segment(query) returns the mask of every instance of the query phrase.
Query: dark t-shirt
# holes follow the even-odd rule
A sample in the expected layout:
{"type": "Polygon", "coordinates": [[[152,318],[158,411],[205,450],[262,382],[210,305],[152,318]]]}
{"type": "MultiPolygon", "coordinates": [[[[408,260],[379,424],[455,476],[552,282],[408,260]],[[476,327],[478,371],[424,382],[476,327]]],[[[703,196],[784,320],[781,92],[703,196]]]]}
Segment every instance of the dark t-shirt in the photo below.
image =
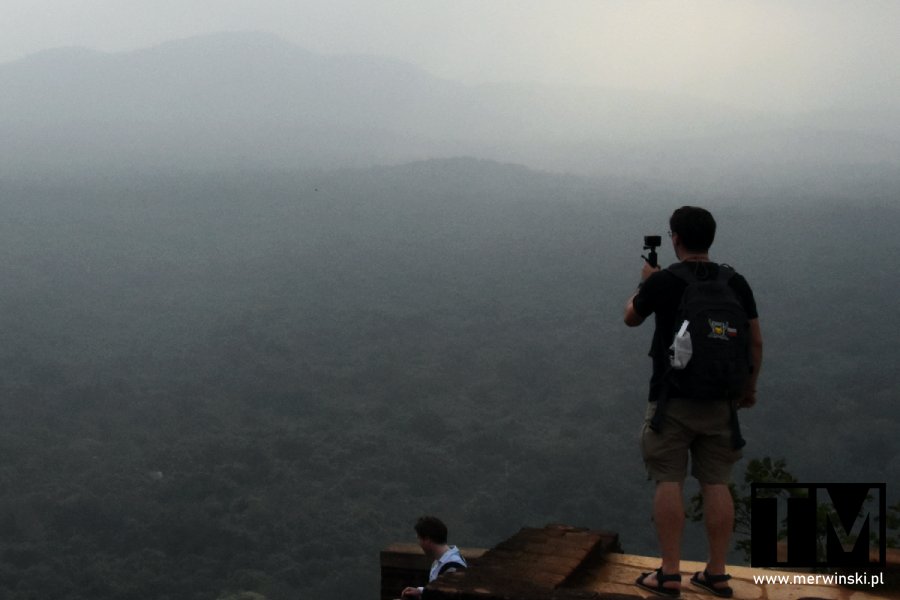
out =
{"type": "MultiPolygon", "coordinates": [[[[666,269],[654,273],[644,282],[633,301],[634,310],[643,318],[655,313],[655,329],[649,354],[653,362],[653,371],[650,382],[649,401],[655,401],[658,397],[661,379],[669,364],[668,351],[674,337],[676,316],[682,295],[688,284],[666,269]]],[[[751,288],[742,275],[736,273],[728,281],[729,286],[734,290],[750,320],[758,318],[757,308],[751,288]]],[[[708,262],[688,261],[695,276],[700,280],[714,279],[718,274],[719,266],[715,263],[708,262]]]]}

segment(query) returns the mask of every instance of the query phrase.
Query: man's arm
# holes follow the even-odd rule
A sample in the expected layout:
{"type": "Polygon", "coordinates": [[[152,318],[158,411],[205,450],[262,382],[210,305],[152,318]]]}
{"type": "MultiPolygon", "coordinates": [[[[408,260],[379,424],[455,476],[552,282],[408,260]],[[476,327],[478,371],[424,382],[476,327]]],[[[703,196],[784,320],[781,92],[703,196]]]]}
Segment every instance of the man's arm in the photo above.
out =
{"type": "MultiPolygon", "coordinates": [[[[624,314],[624,321],[627,326],[632,327],[638,326],[643,323],[645,317],[639,314],[635,308],[633,302],[640,290],[640,287],[626,302],[624,314]]],[[[660,270],[659,266],[655,267],[650,266],[646,261],[642,267],[641,276],[641,285],[654,273],[660,270]]]]}
{"type": "Polygon", "coordinates": [[[635,292],[628,300],[625,306],[624,317],[624,321],[627,326],[632,327],[639,326],[646,319],[638,313],[634,307],[633,302],[638,292],[635,292]]]}
{"type": "Polygon", "coordinates": [[[740,401],[739,406],[745,408],[752,407],[756,402],[756,389],[758,377],[761,369],[763,354],[763,342],[758,318],[749,321],[750,329],[750,353],[753,366],[753,369],[745,391],[744,398],[740,401]]]}

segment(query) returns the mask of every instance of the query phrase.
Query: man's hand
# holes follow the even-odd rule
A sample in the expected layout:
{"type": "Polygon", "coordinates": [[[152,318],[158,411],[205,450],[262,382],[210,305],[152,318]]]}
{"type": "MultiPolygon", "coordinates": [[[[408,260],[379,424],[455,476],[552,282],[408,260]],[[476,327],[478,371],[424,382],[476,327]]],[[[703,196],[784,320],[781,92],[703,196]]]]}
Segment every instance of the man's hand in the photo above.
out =
{"type": "Polygon", "coordinates": [[[756,404],[756,393],[757,381],[762,364],[763,356],[763,344],[760,326],[758,319],[753,319],[749,321],[750,329],[750,350],[753,367],[750,379],[745,390],[744,396],[738,403],[739,408],[750,408],[756,404]]]}
{"type": "Polygon", "coordinates": [[[401,597],[405,599],[408,598],[419,598],[422,594],[419,588],[415,587],[407,587],[401,592],[401,597]]]}
{"type": "Polygon", "coordinates": [[[641,282],[643,282],[653,274],[653,273],[661,270],[659,266],[652,266],[645,260],[642,268],[641,275],[641,282]]]}

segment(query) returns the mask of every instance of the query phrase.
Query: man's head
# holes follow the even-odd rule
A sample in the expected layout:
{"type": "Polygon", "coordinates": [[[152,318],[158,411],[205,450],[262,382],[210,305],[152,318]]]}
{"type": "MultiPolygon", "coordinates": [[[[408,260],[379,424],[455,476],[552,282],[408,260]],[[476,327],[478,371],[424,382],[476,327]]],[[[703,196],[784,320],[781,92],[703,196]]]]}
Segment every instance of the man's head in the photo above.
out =
{"type": "Polygon", "coordinates": [[[702,208],[690,206],[684,206],[675,210],[670,219],[670,230],[673,237],[673,243],[681,245],[685,250],[693,252],[707,252],[714,240],[716,228],[716,223],[710,212],[702,208]]]}
{"type": "Polygon", "coordinates": [[[419,544],[427,555],[431,556],[435,554],[435,550],[446,545],[448,534],[447,526],[437,517],[429,516],[424,516],[419,518],[414,527],[417,535],[419,544]]]}

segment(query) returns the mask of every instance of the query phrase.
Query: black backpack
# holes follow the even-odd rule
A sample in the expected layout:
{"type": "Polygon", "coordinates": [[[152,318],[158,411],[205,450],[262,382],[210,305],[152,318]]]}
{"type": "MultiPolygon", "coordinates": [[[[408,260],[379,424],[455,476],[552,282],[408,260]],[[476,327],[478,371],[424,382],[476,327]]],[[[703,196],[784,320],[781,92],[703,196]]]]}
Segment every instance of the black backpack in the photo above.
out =
{"type": "Polygon", "coordinates": [[[736,271],[727,265],[719,265],[717,277],[703,281],[697,278],[690,265],[678,263],[668,267],[669,271],[687,284],[681,299],[675,322],[675,332],[681,329],[683,322],[688,321],[687,330],[690,334],[692,356],[684,369],[669,368],[667,377],[667,397],[682,397],[700,400],[735,400],[742,397],[752,369],[749,318],[736,293],[727,283],[736,271]]]}

